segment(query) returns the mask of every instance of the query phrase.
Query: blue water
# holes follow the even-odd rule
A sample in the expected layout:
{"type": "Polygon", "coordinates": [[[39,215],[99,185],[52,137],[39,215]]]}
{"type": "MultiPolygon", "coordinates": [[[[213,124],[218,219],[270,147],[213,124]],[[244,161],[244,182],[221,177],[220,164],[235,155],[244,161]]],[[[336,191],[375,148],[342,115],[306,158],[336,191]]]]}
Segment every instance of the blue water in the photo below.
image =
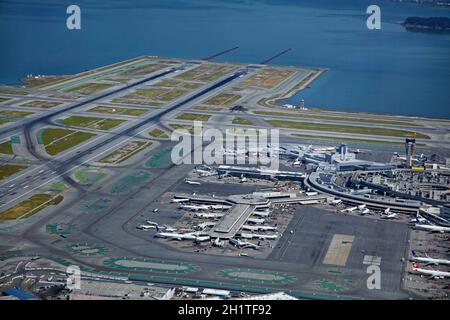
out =
{"type": "Polygon", "coordinates": [[[113,0],[66,1],[62,0],[29,0],[13,1],[1,0],[0,5],[0,84],[16,84],[21,77],[27,74],[71,74],[144,54],[188,58],[200,58],[239,44],[240,49],[219,58],[224,61],[259,62],[286,48],[293,48],[291,52],[276,59],[271,63],[282,65],[325,67],[331,69],[309,88],[295,96],[293,103],[304,97],[307,106],[348,110],[450,118],[450,35],[407,32],[397,22],[409,16],[450,16],[450,10],[428,6],[361,0],[233,0],[207,0],[203,1],[161,0],[157,1],[113,0]],[[82,13],[82,31],[70,31],[65,27],[66,7],[72,3],[80,5],[82,13]],[[382,31],[371,31],[366,28],[366,7],[374,2],[381,6],[382,31]]]}

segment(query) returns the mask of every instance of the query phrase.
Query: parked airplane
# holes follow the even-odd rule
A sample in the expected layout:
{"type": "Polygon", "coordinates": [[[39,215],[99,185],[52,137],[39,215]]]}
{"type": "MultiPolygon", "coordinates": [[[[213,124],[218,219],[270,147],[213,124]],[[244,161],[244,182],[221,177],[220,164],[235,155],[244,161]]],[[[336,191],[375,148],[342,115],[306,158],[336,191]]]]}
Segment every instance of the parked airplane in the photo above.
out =
{"type": "Polygon", "coordinates": [[[241,237],[244,238],[253,239],[270,240],[275,240],[277,239],[277,235],[265,235],[261,234],[245,233],[241,233],[241,237]]]}
{"type": "Polygon", "coordinates": [[[415,218],[411,219],[410,222],[417,222],[415,223],[420,224],[428,221],[427,219],[423,217],[419,214],[417,214],[415,218]]]}
{"type": "Polygon", "coordinates": [[[224,247],[225,245],[225,241],[221,241],[220,238],[216,238],[213,242],[213,246],[218,247],[224,247]]]}
{"type": "Polygon", "coordinates": [[[341,204],[342,202],[342,200],[340,199],[334,199],[336,200],[332,200],[331,199],[330,204],[335,206],[341,204]]]}
{"type": "Polygon", "coordinates": [[[215,205],[210,205],[209,207],[213,210],[227,210],[231,208],[231,206],[229,205],[221,205],[217,204],[215,205]]]}
{"type": "Polygon", "coordinates": [[[210,227],[215,226],[216,223],[214,222],[205,222],[198,224],[196,227],[197,230],[202,230],[206,228],[206,227],[210,227]]]}
{"type": "Polygon", "coordinates": [[[243,225],[242,228],[243,230],[258,231],[276,231],[276,227],[268,226],[259,226],[243,225]]]}
{"type": "Polygon", "coordinates": [[[191,200],[187,198],[175,198],[173,199],[172,200],[173,203],[179,203],[188,202],[191,200]]]}
{"type": "Polygon", "coordinates": [[[265,219],[259,218],[249,218],[248,217],[247,222],[257,224],[263,224],[265,221],[265,219]]]}
{"type": "Polygon", "coordinates": [[[370,212],[371,211],[367,208],[366,208],[359,210],[359,211],[361,215],[369,214],[370,212]]]}
{"type": "Polygon", "coordinates": [[[257,243],[259,244],[250,243],[252,242],[245,241],[238,239],[230,239],[229,242],[233,245],[239,248],[252,248],[256,250],[258,250],[260,247],[260,242],[257,243]]]}
{"type": "Polygon", "coordinates": [[[186,179],[185,182],[186,183],[190,185],[200,185],[201,183],[197,181],[194,181],[186,179]]]}
{"type": "Polygon", "coordinates": [[[179,241],[184,240],[191,240],[199,242],[211,240],[209,236],[200,236],[194,233],[178,233],[164,232],[160,232],[155,235],[155,237],[166,238],[179,241]]]}
{"type": "Polygon", "coordinates": [[[197,213],[193,215],[195,216],[194,217],[200,218],[211,219],[219,218],[223,216],[223,214],[219,213],[197,213]]]}
{"type": "Polygon", "coordinates": [[[432,232],[438,232],[443,233],[450,232],[450,227],[445,227],[432,225],[428,225],[416,223],[415,226],[415,228],[424,230],[432,232]]]}
{"type": "Polygon", "coordinates": [[[354,207],[346,208],[342,210],[339,211],[344,212],[352,212],[358,209],[358,206],[354,207]]]}
{"type": "Polygon", "coordinates": [[[393,213],[391,214],[385,215],[380,218],[382,219],[397,219],[398,216],[397,213],[393,213]]]}
{"type": "Polygon", "coordinates": [[[412,266],[412,270],[416,272],[421,274],[428,275],[433,279],[443,279],[447,277],[450,277],[450,272],[446,272],[442,271],[432,270],[420,268],[420,267],[421,266],[414,262],[412,266]]]}
{"type": "Polygon", "coordinates": [[[269,211],[254,211],[253,214],[254,215],[262,217],[267,217],[271,214],[270,213],[269,211]]]}
{"type": "Polygon", "coordinates": [[[138,224],[136,228],[141,230],[145,230],[156,229],[157,227],[158,226],[152,225],[138,224]]]}
{"type": "Polygon", "coordinates": [[[210,206],[204,205],[189,205],[181,204],[179,208],[191,211],[209,210],[210,208],[210,206]]]}
{"type": "Polygon", "coordinates": [[[411,259],[411,260],[416,262],[425,263],[425,266],[433,264],[435,265],[439,265],[441,264],[446,265],[450,265],[450,260],[444,259],[431,258],[427,256],[428,257],[419,257],[413,250],[411,251],[413,256],[411,259]]]}

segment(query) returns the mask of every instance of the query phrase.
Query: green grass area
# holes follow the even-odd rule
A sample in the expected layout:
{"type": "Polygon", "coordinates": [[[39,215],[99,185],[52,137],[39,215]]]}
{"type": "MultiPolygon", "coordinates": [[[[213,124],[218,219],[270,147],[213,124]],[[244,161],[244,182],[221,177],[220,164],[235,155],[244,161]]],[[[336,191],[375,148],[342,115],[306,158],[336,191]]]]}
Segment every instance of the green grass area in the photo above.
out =
{"type": "Polygon", "coordinates": [[[128,95],[123,98],[130,99],[146,99],[162,101],[167,102],[171,101],[187,93],[189,91],[187,90],[172,88],[150,88],[148,89],[139,89],[128,95]]]}
{"type": "MultiPolygon", "coordinates": [[[[410,137],[412,137],[414,133],[411,131],[393,129],[385,128],[369,127],[355,126],[335,125],[331,124],[323,124],[278,120],[265,119],[265,121],[269,123],[274,126],[279,127],[292,129],[309,130],[321,131],[330,132],[337,132],[355,134],[362,134],[378,136],[410,137]]],[[[430,137],[421,133],[417,133],[416,137],[423,139],[429,139],[430,137]]]]}
{"type": "Polygon", "coordinates": [[[0,166],[0,180],[4,180],[3,179],[15,174],[27,168],[27,166],[21,165],[9,164],[5,164],[0,166]]]}
{"type": "Polygon", "coordinates": [[[169,124],[170,127],[174,130],[185,130],[189,131],[189,133],[193,134],[194,132],[194,126],[190,125],[173,124],[169,124]]]}
{"type": "Polygon", "coordinates": [[[204,84],[200,83],[191,82],[172,80],[163,80],[153,85],[156,87],[182,88],[187,89],[196,89],[202,86],[204,84]]]}
{"type": "Polygon", "coordinates": [[[212,105],[220,105],[227,106],[235,102],[241,98],[241,96],[236,94],[226,93],[221,93],[217,95],[206,101],[205,104],[212,105]]]}
{"type": "Polygon", "coordinates": [[[232,124],[243,125],[253,125],[253,124],[250,120],[240,117],[234,117],[233,122],[232,120],[232,124]]]}
{"type": "Polygon", "coordinates": [[[56,182],[51,185],[51,190],[56,191],[63,191],[69,187],[67,186],[62,182],[56,182]]]}
{"type": "Polygon", "coordinates": [[[111,102],[119,104],[125,104],[138,105],[148,107],[146,106],[153,107],[158,107],[163,105],[163,103],[152,101],[135,100],[125,99],[115,99],[111,102]]]}
{"type": "Polygon", "coordinates": [[[9,121],[2,119],[0,119],[0,125],[2,125],[8,123],[9,121]]]}
{"type": "Polygon", "coordinates": [[[24,91],[8,89],[0,89],[0,94],[4,94],[19,95],[28,95],[28,92],[24,91]]]}
{"type": "Polygon", "coordinates": [[[159,100],[167,102],[169,102],[178,98],[189,92],[188,90],[178,89],[174,89],[176,90],[172,90],[165,94],[159,97],[159,100]]]}
{"type": "Polygon", "coordinates": [[[60,121],[64,124],[70,126],[86,128],[101,130],[109,130],[119,125],[125,121],[125,120],[105,118],[90,117],[78,116],[72,116],[60,121]]]}
{"type": "Polygon", "coordinates": [[[10,141],[7,141],[0,144],[0,154],[12,155],[14,154],[13,151],[12,145],[10,141]]]}
{"type": "Polygon", "coordinates": [[[148,110],[138,109],[127,108],[117,107],[101,106],[97,106],[86,111],[96,113],[112,114],[115,114],[133,116],[139,116],[147,112],[148,112],[148,110]]]}
{"type": "Polygon", "coordinates": [[[0,97],[0,103],[11,100],[12,99],[8,98],[0,97]]]}
{"type": "Polygon", "coordinates": [[[0,110],[0,116],[2,116],[14,118],[20,118],[25,117],[29,115],[33,114],[33,112],[20,111],[14,110],[0,110]]]}
{"type": "Polygon", "coordinates": [[[169,137],[166,133],[166,132],[160,129],[156,128],[149,132],[149,134],[151,137],[163,139],[168,139],[169,137]]]}
{"type": "Polygon", "coordinates": [[[11,220],[20,218],[21,219],[27,218],[35,214],[50,205],[56,205],[60,203],[64,198],[60,195],[54,197],[48,194],[37,194],[9,209],[0,213],[0,220],[11,220]]]}
{"type": "Polygon", "coordinates": [[[75,131],[67,129],[53,128],[47,128],[42,131],[42,141],[45,147],[46,151],[49,155],[55,155],[59,153],[75,146],[95,136],[96,135],[88,132],[75,131]]]}
{"type": "Polygon", "coordinates": [[[110,154],[98,161],[102,163],[115,164],[120,163],[130,158],[147,147],[153,144],[151,141],[143,142],[145,141],[132,141],[121,147],[110,154]]]}
{"type": "Polygon", "coordinates": [[[413,126],[421,126],[412,122],[398,121],[384,120],[372,119],[345,117],[326,116],[320,115],[303,114],[293,113],[280,112],[264,111],[256,111],[253,113],[260,115],[264,115],[279,116],[300,118],[309,119],[318,119],[338,121],[354,122],[363,123],[386,124],[390,125],[413,126]]]}
{"type": "Polygon", "coordinates": [[[84,94],[89,95],[87,94],[92,94],[100,92],[109,88],[113,86],[111,84],[101,83],[84,83],[70,88],[66,90],[63,91],[67,92],[70,92],[84,94]]]}
{"type": "Polygon", "coordinates": [[[176,117],[176,119],[182,120],[199,121],[207,121],[209,120],[211,116],[209,115],[200,114],[196,113],[192,113],[186,112],[188,113],[184,113],[176,117]]]}
{"type": "Polygon", "coordinates": [[[34,108],[40,108],[47,109],[52,108],[58,106],[62,104],[61,102],[57,102],[40,100],[32,100],[34,101],[30,101],[23,104],[21,106],[25,107],[34,108]]]}
{"type": "Polygon", "coordinates": [[[196,106],[191,109],[197,110],[208,111],[221,111],[225,108],[221,106],[196,106]]]}

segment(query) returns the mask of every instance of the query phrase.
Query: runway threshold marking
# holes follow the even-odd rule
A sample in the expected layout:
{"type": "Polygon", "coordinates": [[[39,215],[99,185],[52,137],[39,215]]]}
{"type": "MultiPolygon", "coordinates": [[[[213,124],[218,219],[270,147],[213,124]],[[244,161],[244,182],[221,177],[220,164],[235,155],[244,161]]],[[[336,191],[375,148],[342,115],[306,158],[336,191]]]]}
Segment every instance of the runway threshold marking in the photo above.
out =
{"type": "Polygon", "coordinates": [[[323,261],[323,264],[341,266],[345,266],[354,240],[354,236],[348,235],[339,234],[335,234],[333,237],[328,249],[327,253],[323,261]]]}

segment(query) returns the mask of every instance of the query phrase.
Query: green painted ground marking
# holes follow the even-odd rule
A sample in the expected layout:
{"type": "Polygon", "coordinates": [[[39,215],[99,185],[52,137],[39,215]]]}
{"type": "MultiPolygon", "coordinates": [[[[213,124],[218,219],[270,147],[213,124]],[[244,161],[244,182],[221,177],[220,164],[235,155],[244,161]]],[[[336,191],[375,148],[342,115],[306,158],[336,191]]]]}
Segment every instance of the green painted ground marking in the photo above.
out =
{"type": "Polygon", "coordinates": [[[48,224],[46,225],[46,229],[47,233],[58,235],[68,235],[72,233],[75,230],[76,226],[75,224],[59,223],[57,224],[48,224]]]}
{"type": "Polygon", "coordinates": [[[77,170],[74,174],[74,176],[78,183],[82,184],[83,185],[93,185],[99,182],[99,181],[107,176],[107,172],[102,169],[98,168],[84,168],[77,170]]]}
{"type": "Polygon", "coordinates": [[[171,156],[172,148],[166,148],[154,155],[147,161],[145,165],[149,167],[156,168],[162,168],[167,167],[172,163],[171,158],[171,156]]]}
{"type": "Polygon", "coordinates": [[[117,193],[121,193],[129,191],[133,186],[136,186],[142,184],[151,177],[151,173],[144,171],[140,170],[132,173],[123,177],[116,182],[110,190],[110,192],[114,194],[117,193]]]}
{"type": "Polygon", "coordinates": [[[103,264],[108,267],[112,268],[129,270],[138,271],[143,271],[165,273],[174,274],[183,273],[187,273],[199,271],[199,267],[189,263],[173,261],[168,261],[153,259],[123,257],[121,258],[111,258],[104,261],[103,264]]]}
{"type": "Polygon", "coordinates": [[[101,212],[109,207],[109,205],[112,201],[111,199],[105,198],[101,198],[90,201],[81,202],[80,205],[80,210],[84,213],[88,214],[93,213],[97,213],[101,212]]]}
{"type": "Polygon", "coordinates": [[[238,281],[244,281],[253,283],[270,284],[283,284],[293,282],[298,279],[294,276],[286,273],[274,271],[270,271],[257,269],[246,269],[235,268],[231,269],[225,269],[218,272],[218,274],[222,277],[238,281]]]}
{"type": "Polygon", "coordinates": [[[16,136],[12,136],[10,139],[11,143],[14,144],[19,144],[21,143],[20,136],[14,135],[16,136]]]}
{"type": "Polygon", "coordinates": [[[93,256],[102,255],[106,254],[109,250],[105,247],[95,245],[91,244],[87,244],[73,243],[74,244],[70,244],[65,247],[67,250],[73,254],[85,256],[93,256]]]}

